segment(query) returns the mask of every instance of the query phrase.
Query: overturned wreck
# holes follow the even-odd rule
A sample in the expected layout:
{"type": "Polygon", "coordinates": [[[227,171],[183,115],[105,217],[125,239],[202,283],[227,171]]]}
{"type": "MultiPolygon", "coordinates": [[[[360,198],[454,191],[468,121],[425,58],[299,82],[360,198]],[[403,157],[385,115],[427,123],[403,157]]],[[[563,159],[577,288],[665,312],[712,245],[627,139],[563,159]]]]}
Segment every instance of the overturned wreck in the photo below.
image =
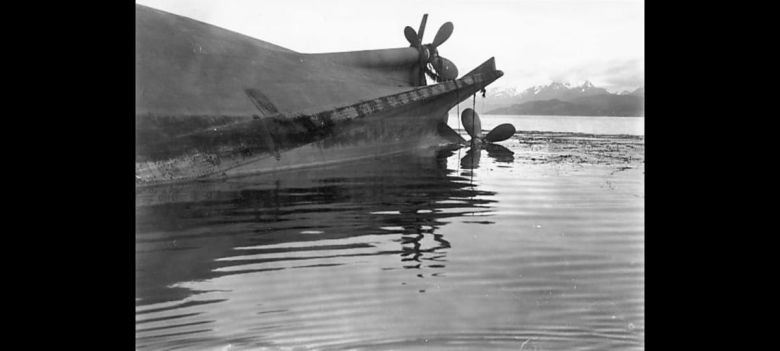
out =
{"type": "Polygon", "coordinates": [[[438,54],[438,48],[452,34],[453,26],[448,22],[442,25],[430,44],[422,44],[427,14],[417,31],[408,26],[404,32],[410,47],[322,54],[304,54],[194,20],[136,4],[136,184],[143,185],[210,179],[312,166],[373,156],[439,144],[464,142],[462,138],[446,124],[449,110],[503,75],[491,58],[460,78],[454,64],[438,54]]]}

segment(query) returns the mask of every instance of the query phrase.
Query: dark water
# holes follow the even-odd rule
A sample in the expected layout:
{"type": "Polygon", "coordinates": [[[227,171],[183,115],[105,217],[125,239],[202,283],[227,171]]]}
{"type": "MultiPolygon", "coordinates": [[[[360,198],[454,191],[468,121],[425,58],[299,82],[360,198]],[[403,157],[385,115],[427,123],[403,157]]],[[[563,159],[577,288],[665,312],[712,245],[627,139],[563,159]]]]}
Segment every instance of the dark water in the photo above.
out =
{"type": "Polygon", "coordinates": [[[136,344],[138,349],[287,350],[397,349],[644,350],[644,138],[544,133],[517,134],[501,146],[476,151],[432,149],[317,169],[234,179],[229,181],[143,189],[137,191],[136,268],[136,344]]]}

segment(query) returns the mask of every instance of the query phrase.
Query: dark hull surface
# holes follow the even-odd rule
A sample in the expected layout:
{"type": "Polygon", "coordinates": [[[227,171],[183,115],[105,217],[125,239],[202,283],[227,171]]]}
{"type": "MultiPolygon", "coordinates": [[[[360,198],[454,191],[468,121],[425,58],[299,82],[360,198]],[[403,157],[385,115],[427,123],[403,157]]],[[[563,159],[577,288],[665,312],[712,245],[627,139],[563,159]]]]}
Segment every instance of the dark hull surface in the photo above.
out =
{"type": "Polygon", "coordinates": [[[313,55],[302,54],[188,19],[140,7],[136,14],[140,18],[137,32],[136,181],[138,186],[220,178],[314,166],[375,156],[440,144],[464,141],[446,123],[448,111],[501,76],[492,58],[458,80],[426,86],[412,86],[414,61],[408,61],[409,48],[313,55]],[[291,69],[297,61],[303,64],[298,70],[291,69]],[[279,74],[287,71],[295,73],[285,76],[279,74]],[[216,66],[221,74],[212,74],[216,66]],[[332,83],[343,88],[333,90],[332,83]]]}

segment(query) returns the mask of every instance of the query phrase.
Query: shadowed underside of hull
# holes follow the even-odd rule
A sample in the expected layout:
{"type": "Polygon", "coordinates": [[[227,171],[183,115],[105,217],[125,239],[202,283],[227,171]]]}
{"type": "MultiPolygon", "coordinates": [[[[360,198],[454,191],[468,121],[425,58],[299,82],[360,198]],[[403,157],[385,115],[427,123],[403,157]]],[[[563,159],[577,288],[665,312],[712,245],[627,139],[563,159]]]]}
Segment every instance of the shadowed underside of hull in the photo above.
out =
{"type": "Polygon", "coordinates": [[[329,163],[394,152],[415,147],[463,140],[445,124],[448,110],[501,76],[492,58],[460,79],[427,86],[416,86],[418,51],[414,48],[405,48],[322,54],[302,54],[265,42],[190,19],[136,5],[136,178],[139,185],[166,183],[203,178],[215,178],[329,163]]]}

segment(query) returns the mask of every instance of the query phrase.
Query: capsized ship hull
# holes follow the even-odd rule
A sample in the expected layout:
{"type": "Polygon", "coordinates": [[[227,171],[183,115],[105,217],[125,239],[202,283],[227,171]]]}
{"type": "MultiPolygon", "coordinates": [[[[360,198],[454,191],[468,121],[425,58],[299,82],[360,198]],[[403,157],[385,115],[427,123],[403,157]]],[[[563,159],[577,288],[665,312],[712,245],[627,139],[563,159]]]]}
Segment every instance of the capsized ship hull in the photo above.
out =
{"type": "Polygon", "coordinates": [[[464,141],[446,125],[448,111],[501,76],[492,58],[459,79],[428,85],[418,85],[417,49],[403,48],[324,54],[303,54],[200,22],[137,5],[136,52],[136,179],[138,185],[156,184],[218,178],[312,166],[390,153],[438,144],[464,141]]]}

